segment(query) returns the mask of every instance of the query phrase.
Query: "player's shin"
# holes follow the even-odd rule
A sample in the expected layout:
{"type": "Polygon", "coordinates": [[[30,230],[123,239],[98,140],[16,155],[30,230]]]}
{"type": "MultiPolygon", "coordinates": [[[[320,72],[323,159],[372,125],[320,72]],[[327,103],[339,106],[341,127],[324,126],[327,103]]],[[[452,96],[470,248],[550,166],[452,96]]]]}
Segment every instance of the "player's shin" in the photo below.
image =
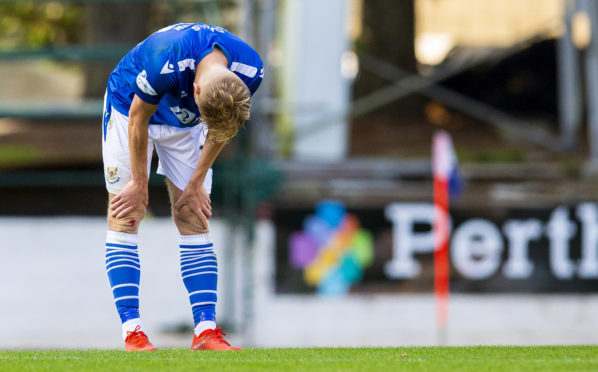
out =
{"type": "Polygon", "coordinates": [[[218,271],[217,258],[213,248],[213,244],[209,233],[194,235],[180,235],[180,257],[181,273],[185,286],[188,291],[195,324],[195,334],[198,335],[207,329],[216,329],[215,316],[215,307],[217,300],[217,281],[218,271]]]}
{"type": "Polygon", "coordinates": [[[139,297],[140,265],[137,247],[137,234],[130,234],[108,230],[106,240],[106,268],[116,307],[121,320],[123,324],[123,340],[127,337],[127,332],[132,332],[138,327],[142,329],[141,322],[139,316],[139,297]]]}

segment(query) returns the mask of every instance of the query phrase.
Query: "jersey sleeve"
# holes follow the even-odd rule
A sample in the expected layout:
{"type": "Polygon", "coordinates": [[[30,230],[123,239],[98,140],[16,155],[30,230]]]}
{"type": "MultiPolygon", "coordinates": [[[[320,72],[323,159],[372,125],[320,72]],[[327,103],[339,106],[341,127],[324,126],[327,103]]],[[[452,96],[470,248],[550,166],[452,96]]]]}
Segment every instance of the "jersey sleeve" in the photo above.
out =
{"type": "Polygon", "coordinates": [[[176,75],[174,72],[174,65],[166,58],[159,58],[157,62],[149,61],[143,65],[140,72],[139,72],[133,85],[135,94],[143,101],[150,104],[157,105],[166,93],[173,90],[176,86],[176,75]]]}
{"type": "Polygon", "coordinates": [[[264,74],[264,68],[262,67],[259,72],[256,76],[248,85],[248,87],[252,96],[257,90],[261,84],[263,80],[264,74]]]}

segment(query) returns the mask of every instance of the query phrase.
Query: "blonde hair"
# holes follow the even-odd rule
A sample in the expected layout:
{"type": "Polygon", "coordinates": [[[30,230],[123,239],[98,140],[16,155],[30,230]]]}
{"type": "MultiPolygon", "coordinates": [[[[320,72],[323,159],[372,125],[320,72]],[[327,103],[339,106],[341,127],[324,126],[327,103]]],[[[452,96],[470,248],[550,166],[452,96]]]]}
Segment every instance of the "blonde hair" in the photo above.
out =
{"type": "Polygon", "coordinates": [[[233,138],[245,121],[249,119],[250,113],[251,96],[249,90],[242,80],[229,70],[225,73],[219,74],[208,81],[206,85],[201,87],[201,92],[198,101],[198,106],[202,119],[206,124],[208,128],[208,132],[207,139],[215,143],[227,143],[233,138]]]}

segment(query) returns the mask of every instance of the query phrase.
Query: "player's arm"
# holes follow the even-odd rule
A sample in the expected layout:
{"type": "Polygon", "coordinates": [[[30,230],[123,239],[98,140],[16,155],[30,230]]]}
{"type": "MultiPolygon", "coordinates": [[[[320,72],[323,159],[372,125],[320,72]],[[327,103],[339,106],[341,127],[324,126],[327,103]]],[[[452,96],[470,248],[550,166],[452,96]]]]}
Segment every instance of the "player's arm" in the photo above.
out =
{"type": "Polygon", "coordinates": [[[131,174],[132,182],[144,184],[147,186],[148,179],[147,168],[148,130],[150,117],[157,111],[157,105],[153,105],[145,102],[135,95],[130,109],[129,116],[128,130],[129,134],[129,143],[131,166],[131,174]]]}
{"type": "Polygon", "coordinates": [[[213,163],[226,143],[217,143],[207,140],[204,145],[202,152],[195,171],[188,184],[196,188],[203,185],[206,176],[208,171],[212,167],[213,163]]]}
{"type": "Polygon", "coordinates": [[[118,218],[124,217],[142,203],[146,207],[148,203],[148,183],[147,162],[148,134],[149,118],[156,112],[157,106],[145,102],[135,95],[129,113],[129,120],[128,127],[131,174],[131,180],[111,201],[112,216],[118,218]]]}
{"type": "Polygon", "coordinates": [[[186,204],[200,219],[206,229],[208,225],[208,220],[211,216],[211,201],[203,185],[206,176],[213,163],[226,143],[217,143],[207,140],[204,145],[196,169],[183,193],[175,205],[175,209],[179,209],[186,204]]]}

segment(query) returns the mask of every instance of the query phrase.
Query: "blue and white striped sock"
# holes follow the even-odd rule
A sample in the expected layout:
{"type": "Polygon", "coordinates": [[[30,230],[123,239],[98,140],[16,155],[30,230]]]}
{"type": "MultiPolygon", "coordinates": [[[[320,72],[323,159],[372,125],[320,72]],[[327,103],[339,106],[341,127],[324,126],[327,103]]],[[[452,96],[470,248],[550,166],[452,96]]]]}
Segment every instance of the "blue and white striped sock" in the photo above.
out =
{"type": "Polygon", "coordinates": [[[126,331],[132,327],[141,326],[139,319],[139,297],[140,265],[137,247],[137,234],[130,234],[108,230],[106,240],[106,268],[117,310],[123,324],[123,335],[126,335],[126,331]]]}
{"type": "Polygon", "coordinates": [[[195,325],[195,332],[198,336],[204,329],[212,329],[216,327],[215,320],[215,307],[217,300],[217,282],[218,272],[217,259],[209,233],[204,234],[180,236],[179,240],[180,244],[180,256],[181,274],[185,285],[189,294],[195,325]]]}

